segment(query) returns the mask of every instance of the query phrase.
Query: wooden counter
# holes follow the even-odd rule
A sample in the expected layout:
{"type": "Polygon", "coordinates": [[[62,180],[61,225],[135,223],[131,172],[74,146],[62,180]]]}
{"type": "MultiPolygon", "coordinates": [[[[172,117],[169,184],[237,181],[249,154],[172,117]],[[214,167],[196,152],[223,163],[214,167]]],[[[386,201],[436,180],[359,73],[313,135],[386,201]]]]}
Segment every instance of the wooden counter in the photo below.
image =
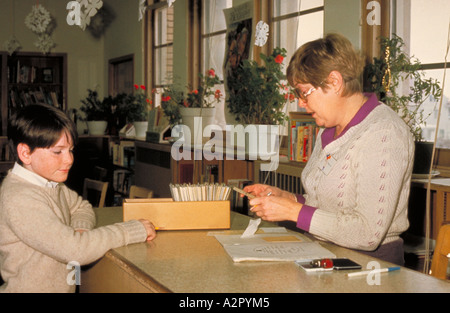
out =
{"type": "MultiPolygon", "coordinates": [[[[111,250],[101,260],[82,272],[80,292],[164,292],[187,293],[277,293],[362,292],[366,293],[377,292],[450,292],[450,283],[403,267],[400,271],[381,274],[379,285],[368,284],[366,277],[347,278],[346,271],[338,271],[319,273],[307,273],[292,262],[256,262],[234,263],[214,236],[208,235],[209,231],[160,231],[156,239],[149,243],[136,244],[111,250]]],[[[374,259],[356,252],[327,243],[320,243],[339,257],[347,257],[361,264],[364,270],[368,263],[374,259]]],[[[121,221],[122,207],[96,209],[99,226],[121,221]]],[[[249,217],[232,212],[231,219],[232,229],[243,230],[248,224],[249,217]]],[[[382,268],[393,265],[379,260],[382,268]]]]}

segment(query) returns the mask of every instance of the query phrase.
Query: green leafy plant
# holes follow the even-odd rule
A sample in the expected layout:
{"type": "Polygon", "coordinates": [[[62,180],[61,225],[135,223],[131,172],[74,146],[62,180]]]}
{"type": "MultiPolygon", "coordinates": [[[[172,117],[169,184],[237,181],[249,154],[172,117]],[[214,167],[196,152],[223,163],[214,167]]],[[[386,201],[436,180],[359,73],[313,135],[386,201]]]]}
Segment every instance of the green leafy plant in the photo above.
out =
{"type": "Polygon", "coordinates": [[[161,104],[164,114],[168,118],[170,125],[175,125],[179,123],[181,119],[180,106],[184,105],[185,101],[184,97],[184,93],[173,85],[165,88],[161,96],[161,104]]]}
{"type": "Polygon", "coordinates": [[[134,86],[135,90],[135,94],[127,94],[122,101],[119,109],[120,115],[126,117],[126,121],[129,123],[140,121],[147,121],[150,109],[151,103],[150,99],[146,96],[146,87],[143,85],[140,86],[136,84],[134,86]]]}
{"type": "Polygon", "coordinates": [[[86,121],[107,121],[112,114],[113,109],[108,101],[103,101],[99,99],[98,92],[94,90],[88,89],[88,95],[85,99],[81,100],[82,104],[80,110],[84,113],[84,117],[80,115],[80,119],[86,121]]]}
{"type": "Polygon", "coordinates": [[[386,104],[399,114],[408,125],[416,141],[423,141],[422,127],[426,125],[426,119],[430,116],[424,114],[423,103],[429,99],[434,100],[439,99],[442,91],[438,81],[432,78],[425,78],[423,71],[421,71],[421,64],[418,59],[410,56],[403,52],[404,42],[399,36],[393,34],[393,38],[380,38],[381,50],[383,53],[383,58],[374,58],[373,63],[366,66],[365,73],[367,84],[366,91],[373,92],[377,94],[379,100],[386,104]],[[401,82],[409,82],[409,93],[404,93],[398,88],[401,82]]]}
{"type": "Polygon", "coordinates": [[[214,103],[218,103],[222,97],[221,91],[214,88],[216,85],[222,83],[216,74],[214,69],[209,69],[206,75],[200,73],[199,76],[200,80],[198,89],[187,88],[187,94],[183,89],[178,87],[174,84],[170,86],[165,87],[161,95],[161,105],[166,116],[169,120],[170,125],[178,124],[181,120],[180,107],[195,108],[209,108],[214,107],[214,103]]]}
{"type": "Polygon", "coordinates": [[[229,93],[228,106],[230,113],[234,114],[236,121],[246,124],[280,124],[289,119],[282,110],[287,101],[294,101],[294,96],[290,91],[282,82],[284,75],[282,71],[283,61],[286,56],[286,50],[283,48],[275,48],[271,55],[260,54],[261,59],[265,65],[258,64],[255,60],[244,60],[242,64],[233,72],[228,80],[229,93]]]}

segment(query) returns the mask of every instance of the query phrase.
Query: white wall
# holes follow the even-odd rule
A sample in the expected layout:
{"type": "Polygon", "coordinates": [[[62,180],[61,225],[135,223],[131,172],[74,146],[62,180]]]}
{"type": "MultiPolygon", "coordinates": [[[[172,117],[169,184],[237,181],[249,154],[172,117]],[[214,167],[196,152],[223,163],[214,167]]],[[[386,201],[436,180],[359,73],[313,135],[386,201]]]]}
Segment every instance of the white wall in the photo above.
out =
{"type": "MultiPolygon", "coordinates": [[[[79,26],[69,26],[66,21],[67,13],[66,6],[68,1],[54,0],[40,0],[39,3],[49,11],[55,22],[55,27],[52,33],[52,37],[57,46],[50,52],[67,53],[68,57],[68,89],[67,100],[68,108],[79,107],[81,98],[85,97],[87,88],[94,88],[99,85],[99,91],[103,93],[104,84],[103,83],[103,55],[104,53],[103,48],[104,44],[103,39],[98,40],[93,38],[89,32],[83,32],[79,26]]],[[[30,0],[14,0],[14,11],[13,8],[13,1],[9,0],[0,0],[0,49],[3,50],[3,43],[11,38],[13,33],[13,25],[15,30],[15,35],[22,46],[21,52],[41,52],[34,46],[37,36],[31,30],[27,28],[24,22],[26,17],[31,11],[32,6],[36,4],[36,1],[30,0]]]]}

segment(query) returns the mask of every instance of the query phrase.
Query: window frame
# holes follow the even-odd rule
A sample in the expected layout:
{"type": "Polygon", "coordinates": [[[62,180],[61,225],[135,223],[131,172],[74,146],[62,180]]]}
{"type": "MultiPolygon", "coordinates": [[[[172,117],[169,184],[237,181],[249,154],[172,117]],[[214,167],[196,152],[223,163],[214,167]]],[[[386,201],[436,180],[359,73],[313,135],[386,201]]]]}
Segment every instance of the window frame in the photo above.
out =
{"type": "MultiPolygon", "coordinates": [[[[222,30],[213,31],[209,33],[204,33],[205,26],[204,23],[204,19],[205,9],[203,4],[203,0],[198,0],[200,9],[199,19],[200,17],[199,28],[199,35],[200,33],[199,40],[200,40],[199,45],[199,65],[200,63],[199,72],[205,73],[209,68],[206,68],[206,64],[204,63],[204,59],[202,56],[205,46],[204,44],[206,40],[216,36],[220,36],[225,35],[227,34],[227,30],[226,28],[222,30]]],[[[223,76],[220,82],[224,83],[223,76]]],[[[222,1],[220,0],[212,0],[215,1],[222,1]]],[[[204,0],[207,1],[211,1],[209,0],[204,0]]]]}
{"type": "MultiPolygon", "coordinates": [[[[171,42],[160,45],[156,45],[156,35],[157,27],[155,26],[156,18],[155,14],[159,10],[168,7],[168,2],[164,0],[147,0],[147,8],[144,17],[144,28],[143,32],[144,40],[144,65],[145,69],[144,78],[146,85],[151,87],[146,90],[155,90],[171,84],[157,84],[156,69],[157,56],[156,49],[162,49],[171,46],[173,50],[174,42],[174,37],[171,42]]],[[[160,105],[160,98],[152,94],[150,97],[153,97],[153,107],[156,107],[160,105]]],[[[173,72],[173,62],[172,64],[172,74],[173,72]]]]}
{"type": "MultiPolygon", "coordinates": [[[[275,12],[274,6],[275,7],[276,0],[269,0],[269,6],[267,9],[270,30],[269,33],[269,39],[266,45],[267,47],[267,51],[265,51],[266,54],[271,53],[274,48],[282,45],[279,41],[280,36],[276,35],[275,31],[279,28],[275,27],[275,23],[281,23],[282,21],[286,21],[293,18],[300,18],[307,15],[325,11],[325,3],[320,6],[303,10],[300,7],[300,11],[296,11],[291,13],[286,13],[278,16],[274,16],[275,12]],[[278,38],[278,42],[275,42],[275,38],[278,38]]],[[[301,47],[296,42],[296,46],[295,50],[301,47]]],[[[322,28],[322,33],[324,30],[322,28]]],[[[297,0],[300,1],[301,5],[301,0],[297,0]]],[[[292,51],[293,54],[295,51],[292,51]]]]}

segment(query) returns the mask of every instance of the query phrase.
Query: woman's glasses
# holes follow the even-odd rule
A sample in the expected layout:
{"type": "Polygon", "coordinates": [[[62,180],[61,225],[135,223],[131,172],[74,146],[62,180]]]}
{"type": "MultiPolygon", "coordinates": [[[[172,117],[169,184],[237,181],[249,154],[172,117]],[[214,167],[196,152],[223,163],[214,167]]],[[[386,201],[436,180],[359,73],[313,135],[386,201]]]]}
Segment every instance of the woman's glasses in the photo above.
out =
{"type": "Polygon", "coordinates": [[[307,102],[307,97],[313,93],[313,92],[317,90],[315,87],[311,87],[306,93],[304,93],[296,88],[293,89],[293,92],[296,97],[300,99],[304,102],[307,102]]]}

